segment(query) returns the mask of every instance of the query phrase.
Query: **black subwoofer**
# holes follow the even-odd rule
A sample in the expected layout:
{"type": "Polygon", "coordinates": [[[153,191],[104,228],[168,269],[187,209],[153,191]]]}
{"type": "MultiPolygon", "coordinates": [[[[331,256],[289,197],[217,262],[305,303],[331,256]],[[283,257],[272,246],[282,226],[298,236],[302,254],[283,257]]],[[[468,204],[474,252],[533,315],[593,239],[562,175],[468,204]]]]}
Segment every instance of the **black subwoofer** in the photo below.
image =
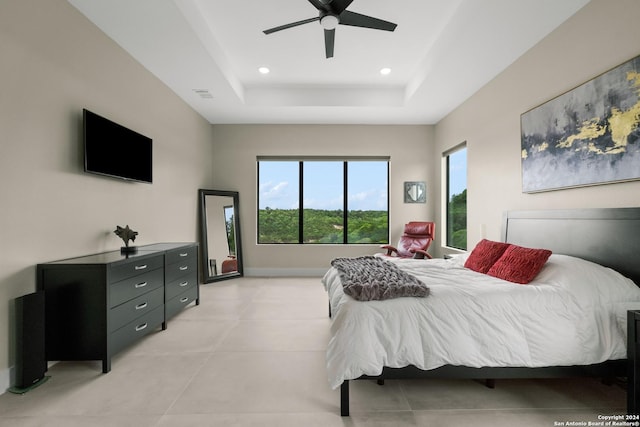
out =
{"type": "Polygon", "coordinates": [[[47,363],[45,359],[45,303],[44,292],[37,292],[16,298],[15,302],[16,324],[16,344],[15,383],[14,390],[28,389],[36,384],[44,378],[47,367],[47,363]]]}

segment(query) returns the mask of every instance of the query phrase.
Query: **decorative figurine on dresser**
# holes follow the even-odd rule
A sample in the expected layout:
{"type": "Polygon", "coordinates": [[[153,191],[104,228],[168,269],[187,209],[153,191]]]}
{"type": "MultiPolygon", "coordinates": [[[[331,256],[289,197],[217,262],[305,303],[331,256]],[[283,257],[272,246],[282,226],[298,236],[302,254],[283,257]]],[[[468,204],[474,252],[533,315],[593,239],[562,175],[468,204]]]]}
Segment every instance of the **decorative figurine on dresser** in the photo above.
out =
{"type": "Polygon", "coordinates": [[[131,248],[129,245],[129,239],[133,242],[138,234],[138,232],[133,230],[129,228],[129,224],[124,227],[116,226],[116,230],[113,230],[115,234],[122,239],[126,246],[120,248],[122,253],[132,253],[136,252],[137,248],[133,246],[131,248]]]}
{"type": "Polygon", "coordinates": [[[139,246],[132,250],[125,240],[127,251],[118,250],[46,263],[37,265],[37,289],[45,292],[45,356],[47,361],[76,360],[101,360],[103,373],[109,372],[113,355],[159,327],[166,329],[168,320],[192,302],[199,306],[198,243],[161,243],[139,246]]]}

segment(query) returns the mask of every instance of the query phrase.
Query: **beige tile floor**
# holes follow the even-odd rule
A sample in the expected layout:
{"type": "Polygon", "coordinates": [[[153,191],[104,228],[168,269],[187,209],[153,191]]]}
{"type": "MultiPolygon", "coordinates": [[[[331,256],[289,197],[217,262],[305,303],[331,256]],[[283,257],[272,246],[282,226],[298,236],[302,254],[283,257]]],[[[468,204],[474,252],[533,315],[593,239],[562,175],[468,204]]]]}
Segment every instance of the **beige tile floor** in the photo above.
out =
{"type": "Polygon", "coordinates": [[[556,426],[569,421],[597,421],[600,414],[624,414],[626,394],[621,387],[604,385],[596,380],[498,380],[496,389],[489,389],[476,382],[467,380],[423,380],[389,381],[382,387],[368,380],[351,383],[351,418],[339,417],[339,392],[330,389],[326,378],[324,350],[328,341],[330,321],[327,316],[327,297],[318,278],[258,278],[250,277],[201,286],[201,305],[190,307],[169,322],[167,330],[155,332],[114,358],[111,373],[102,374],[100,362],[62,362],[50,367],[48,382],[24,395],[5,393],[0,396],[0,426],[136,426],[261,426],[294,427],[373,426],[556,426]]]}

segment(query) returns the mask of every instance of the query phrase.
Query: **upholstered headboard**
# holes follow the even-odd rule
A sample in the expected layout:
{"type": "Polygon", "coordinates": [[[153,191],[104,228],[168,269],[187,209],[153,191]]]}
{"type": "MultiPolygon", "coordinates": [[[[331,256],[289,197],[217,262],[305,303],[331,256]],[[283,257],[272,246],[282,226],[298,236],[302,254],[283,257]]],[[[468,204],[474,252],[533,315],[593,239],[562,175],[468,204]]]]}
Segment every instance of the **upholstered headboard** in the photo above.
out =
{"type": "Polygon", "coordinates": [[[575,256],[612,268],[633,280],[640,287],[640,207],[624,208],[579,209],[561,210],[521,211],[509,211],[504,214],[502,232],[503,241],[523,246],[550,249],[554,253],[575,256]]]}

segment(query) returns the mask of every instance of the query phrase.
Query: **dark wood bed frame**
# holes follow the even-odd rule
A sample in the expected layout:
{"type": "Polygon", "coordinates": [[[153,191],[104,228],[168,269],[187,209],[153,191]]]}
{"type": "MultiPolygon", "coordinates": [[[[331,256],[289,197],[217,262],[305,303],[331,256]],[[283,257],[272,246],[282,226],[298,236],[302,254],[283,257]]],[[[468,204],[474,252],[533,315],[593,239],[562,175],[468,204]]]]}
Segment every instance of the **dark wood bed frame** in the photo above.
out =
{"type": "MultiPolygon", "coordinates": [[[[640,287],[640,208],[626,208],[526,211],[509,211],[503,216],[502,235],[503,241],[523,246],[550,249],[554,253],[575,256],[615,269],[631,279],[640,287]]],[[[581,366],[559,366],[535,368],[517,367],[494,367],[476,368],[446,365],[432,370],[421,370],[413,366],[402,368],[384,368],[380,376],[362,376],[355,380],[367,379],[372,380],[424,378],[471,379],[544,378],[587,376],[607,378],[627,377],[628,397],[628,412],[636,414],[640,407],[640,362],[635,362],[635,354],[640,355],[636,329],[640,332],[640,312],[628,312],[628,359],[606,361],[600,364],[581,366]]],[[[349,416],[349,381],[345,380],[341,386],[340,406],[342,416],[349,416]]]]}

